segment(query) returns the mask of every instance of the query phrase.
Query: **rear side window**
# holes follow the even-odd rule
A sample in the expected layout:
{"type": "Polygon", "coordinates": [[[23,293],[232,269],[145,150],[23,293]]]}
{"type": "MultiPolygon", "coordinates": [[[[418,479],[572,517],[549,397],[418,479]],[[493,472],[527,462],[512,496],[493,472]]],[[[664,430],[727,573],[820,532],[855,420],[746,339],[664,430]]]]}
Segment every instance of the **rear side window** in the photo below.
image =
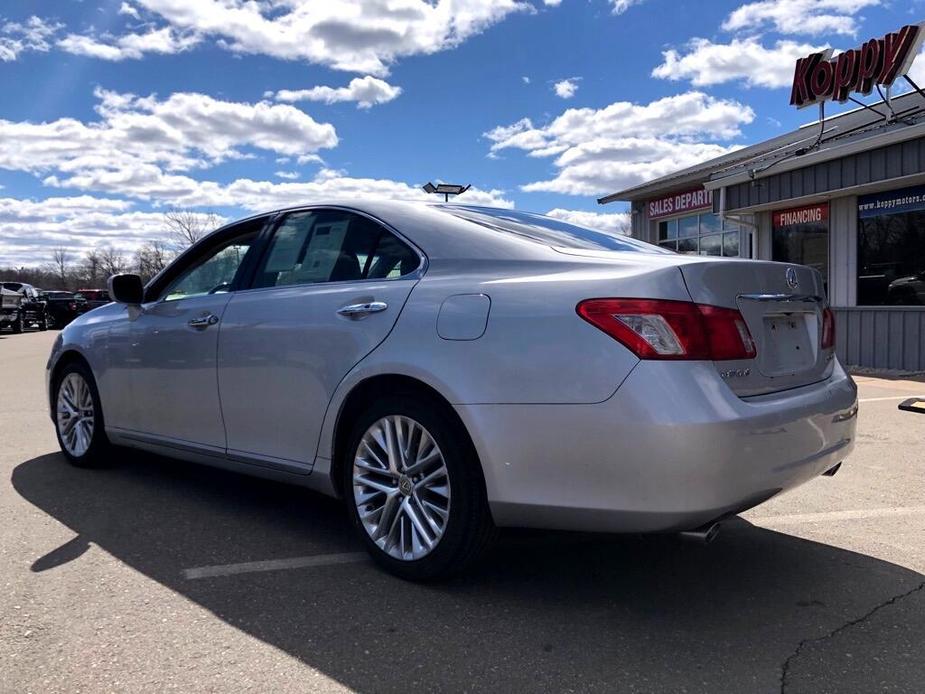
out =
{"type": "Polygon", "coordinates": [[[624,251],[651,253],[663,253],[664,251],[650,244],[625,236],[606,233],[575,225],[553,218],[533,213],[456,205],[438,205],[437,207],[450,214],[500,232],[517,235],[548,246],[572,249],[624,251]]]}
{"type": "Polygon", "coordinates": [[[421,260],[416,253],[394,235],[375,222],[361,215],[339,210],[311,210],[289,214],[276,229],[255,281],[255,287],[264,287],[394,278],[409,274],[418,268],[421,260]]]}

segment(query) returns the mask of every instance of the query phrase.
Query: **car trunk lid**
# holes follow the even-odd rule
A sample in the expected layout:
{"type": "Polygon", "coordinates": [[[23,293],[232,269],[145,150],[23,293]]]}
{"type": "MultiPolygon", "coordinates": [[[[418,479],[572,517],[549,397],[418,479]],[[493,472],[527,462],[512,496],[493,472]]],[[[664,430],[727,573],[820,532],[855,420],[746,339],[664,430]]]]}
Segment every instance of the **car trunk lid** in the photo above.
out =
{"type": "Polygon", "coordinates": [[[781,263],[724,259],[698,259],[678,266],[695,303],[739,309],[756,345],[757,353],[755,359],[715,362],[716,368],[732,390],[742,397],[764,394],[819,382],[828,376],[833,356],[831,349],[822,349],[823,312],[826,306],[821,275],[811,268],[781,263]]]}

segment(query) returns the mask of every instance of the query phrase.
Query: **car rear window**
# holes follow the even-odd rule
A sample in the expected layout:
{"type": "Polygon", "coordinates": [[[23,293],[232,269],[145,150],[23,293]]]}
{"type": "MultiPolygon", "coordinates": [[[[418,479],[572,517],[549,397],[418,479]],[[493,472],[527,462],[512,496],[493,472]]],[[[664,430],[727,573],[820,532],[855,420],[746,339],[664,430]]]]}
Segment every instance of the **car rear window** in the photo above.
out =
{"type": "Polygon", "coordinates": [[[623,235],[611,234],[568,223],[554,218],[527,212],[455,205],[438,205],[437,207],[450,214],[500,232],[515,234],[552,247],[575,249],[622,251],[650,253],[662,253],[660,248],[623,235]]]}

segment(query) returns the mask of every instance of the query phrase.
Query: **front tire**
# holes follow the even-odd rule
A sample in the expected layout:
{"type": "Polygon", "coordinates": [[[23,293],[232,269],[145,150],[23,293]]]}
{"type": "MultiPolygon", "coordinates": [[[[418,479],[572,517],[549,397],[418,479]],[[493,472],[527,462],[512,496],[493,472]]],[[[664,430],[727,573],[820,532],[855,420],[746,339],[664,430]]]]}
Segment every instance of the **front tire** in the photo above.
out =
{"type": "Polygon", "coordinates": [[[378,564],[401,578],[418,581],[431,580],[459,573],[472,564],[489,545],[495,534],[488,506],[478,458],[466,433],[442,403],[410,394],[389,396],[374,403],[355,420],[346,453],[343,490],[350,516],[367,550],[378,564]]]}
{"type": "Polygon", "coordinates": [[[99,395],[92,373],[86,363],[75,361],[65,366],[55,380],[54,398],[56,435],[63,454],[70,464],[80,467],[98,467],[107,463],[110,446],[105,434],[103,416],[99,395]]]}
{"type": "Polygon", "coordinates": [[[18,312],[15,320],[11,326],[12,332],[15,334],[21,334],[23,331],[23,327],[24,321],[22,312],[18,312]]]}

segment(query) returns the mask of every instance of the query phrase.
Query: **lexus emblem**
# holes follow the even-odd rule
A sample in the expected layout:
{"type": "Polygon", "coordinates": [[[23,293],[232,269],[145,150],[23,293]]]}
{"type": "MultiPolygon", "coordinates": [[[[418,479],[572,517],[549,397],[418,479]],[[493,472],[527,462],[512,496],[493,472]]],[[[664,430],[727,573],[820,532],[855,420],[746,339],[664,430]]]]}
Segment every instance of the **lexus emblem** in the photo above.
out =
{"type": "Polygon", "coordinates": [[[797,274],[794,268],[788,267],[785,273],[785,276],[787,284],[791,289],[796,289],[799,284],[797,274]]]}

